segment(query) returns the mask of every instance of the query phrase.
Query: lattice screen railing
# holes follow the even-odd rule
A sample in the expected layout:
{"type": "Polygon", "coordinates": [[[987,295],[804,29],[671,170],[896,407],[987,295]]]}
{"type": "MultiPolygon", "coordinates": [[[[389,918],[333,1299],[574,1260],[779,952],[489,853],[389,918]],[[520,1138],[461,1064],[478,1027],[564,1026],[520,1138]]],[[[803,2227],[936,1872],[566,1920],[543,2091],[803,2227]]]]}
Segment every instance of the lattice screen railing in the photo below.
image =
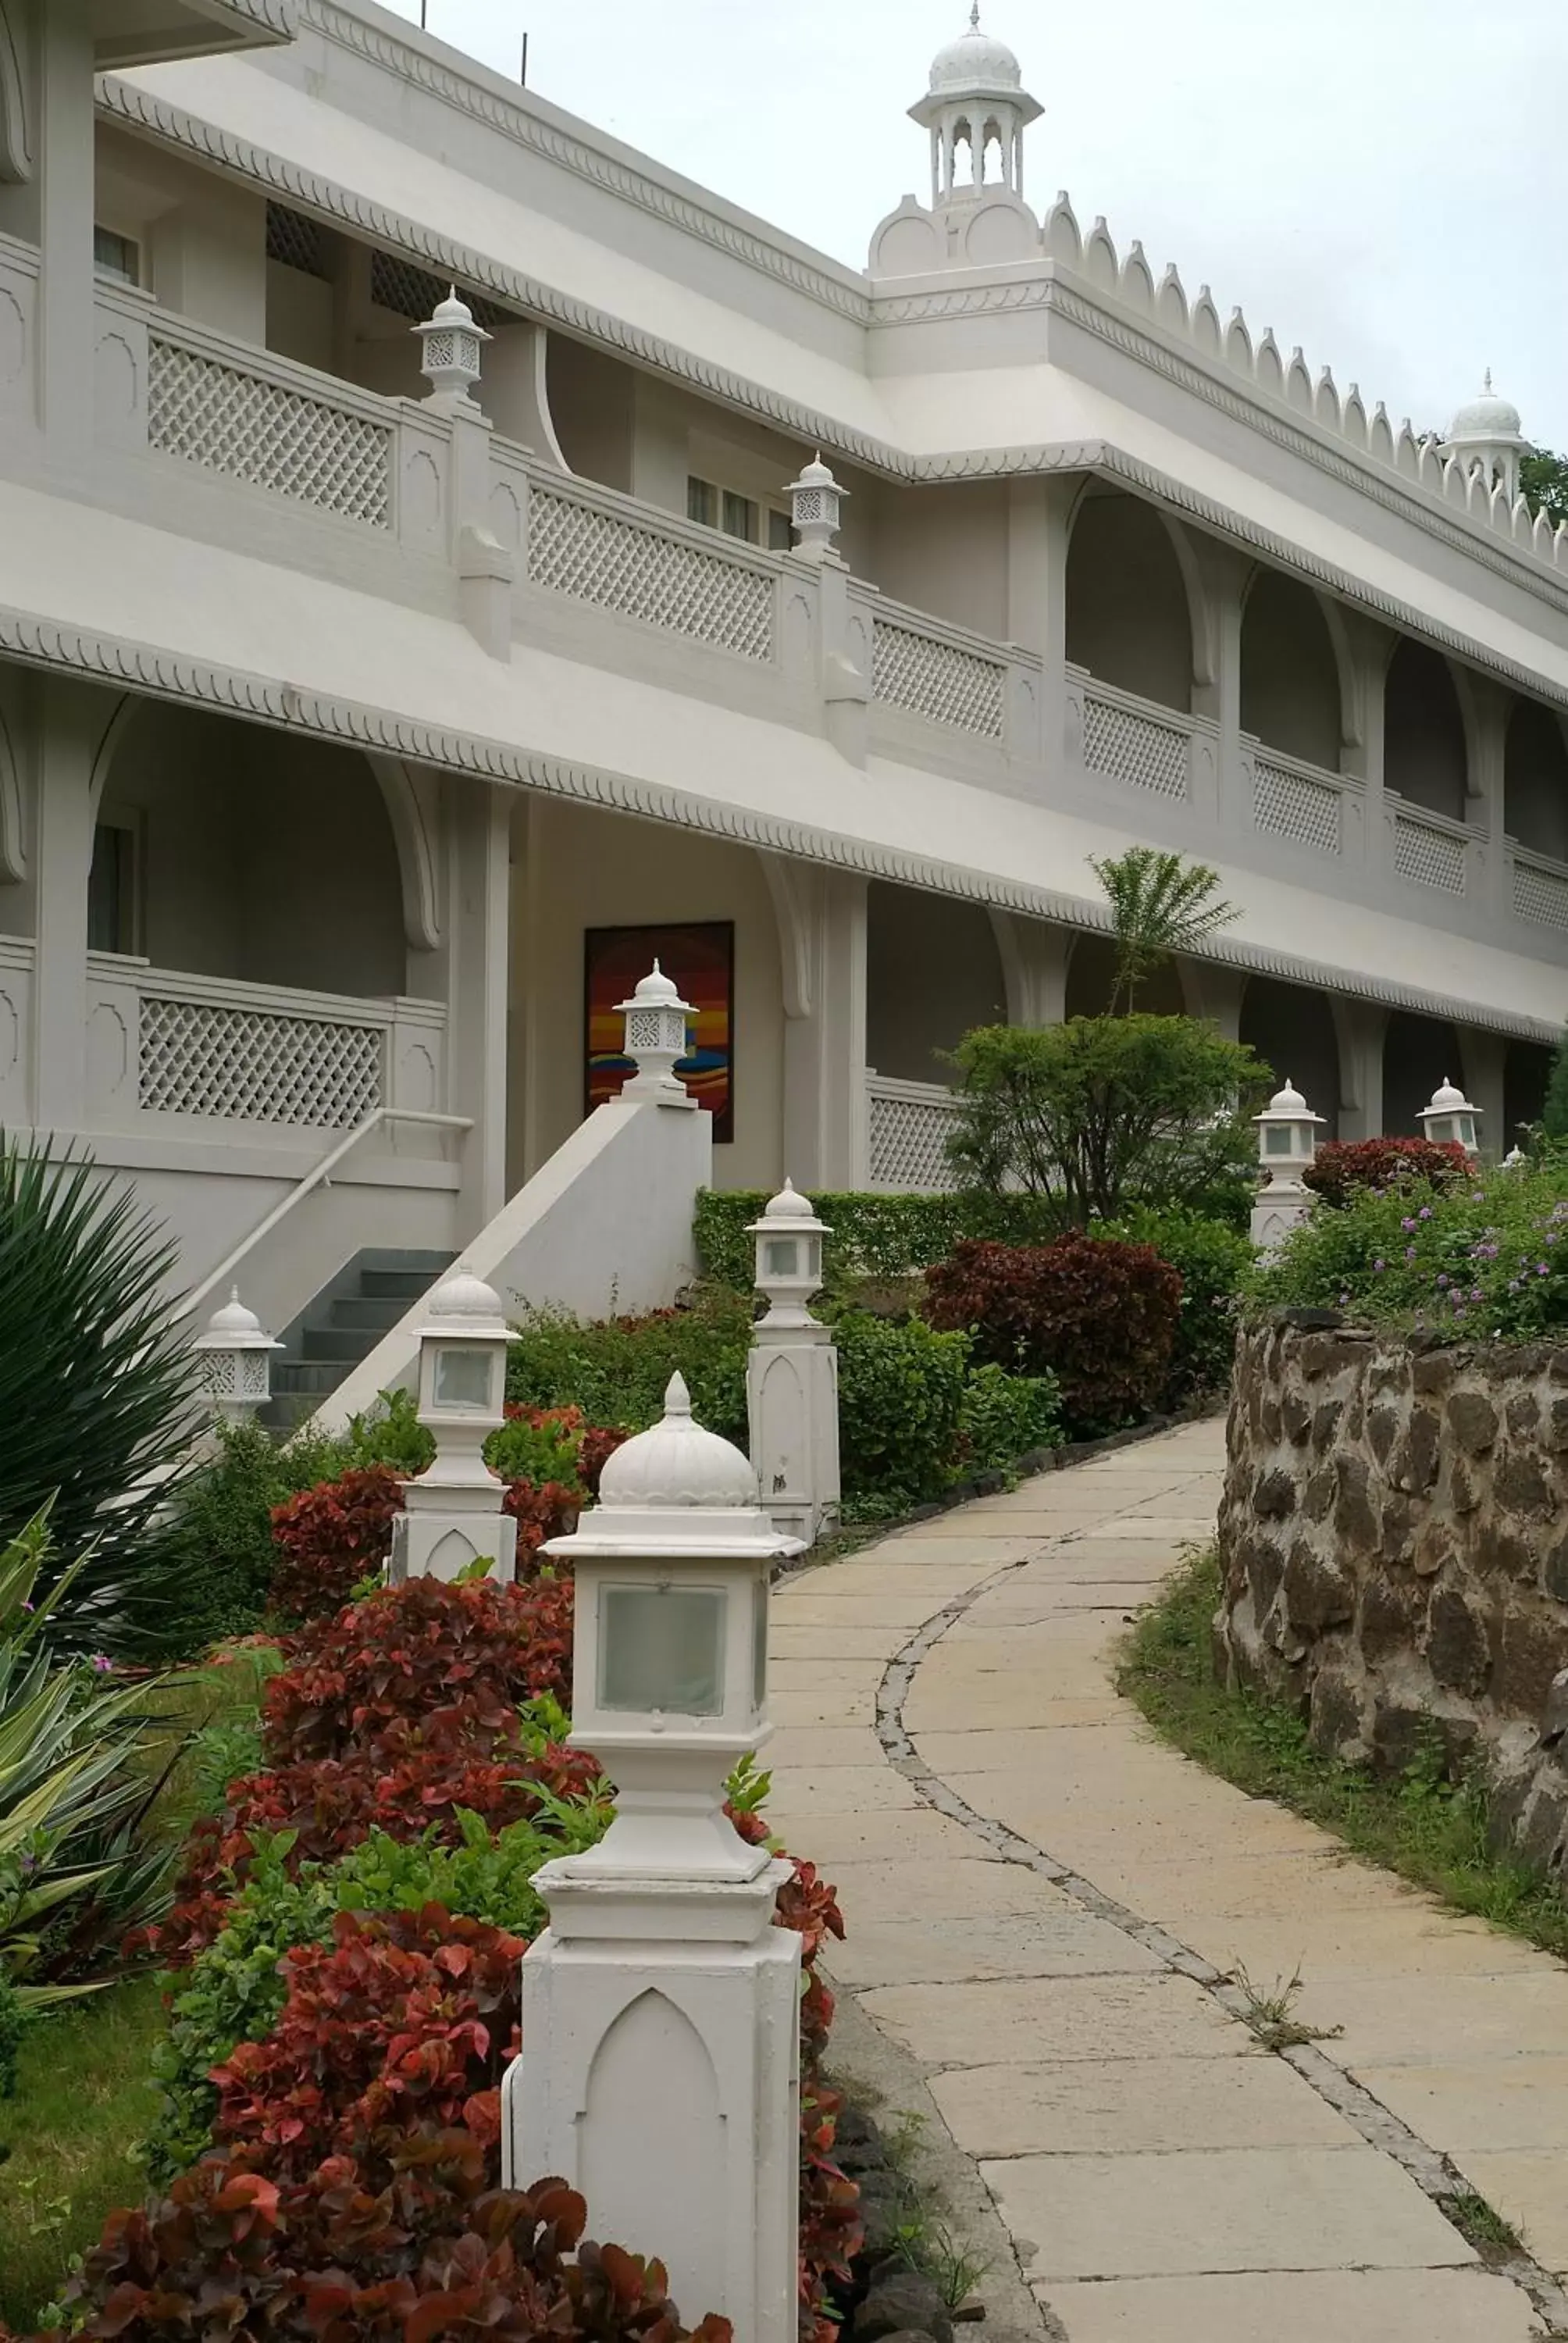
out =
{"type": "Polygon", "coordinates": [[[773,654],[774,584],[771,575],[577,499],[535,485],[529,498],[528,568],[532,583],[755,660],[769,661],[773,654]]]}
{"type": "Polygon", "coordinates": [[[148,342],[148,437],[150,446],[175,457],[265,488],[329,512],[384,528],[391,524],[392,429],[258,373],[245,370],[152,333],[148,342]]]}
{"type": "Polygon", "coordinates": [[[1422,884],[1460,896],[1465,892],[1466,848],[1463,838],[1401,814],[1395,816],[1393,843],[1394,868],[1399,874],[1422,884]]]}
{"type": "Polygon", "coordinates": [[[910,628],[878,617],[873,622],[873,696],[877,701],[910,711],[930,721],[990,739],[1001,740],[1005,727],[1005,666],[910,628]]]}
{"type": "Polygon", "coordinates": [[[1561,875],[1534,864],[1515,860],[1513,871],[1513,905],[1516,917],[1568,930],[1568,875],[1561,875]]]}
{"type": "Polygon", "coordinates": [[[951,1189],[955,1180],[944,1149],[958,1111],[957,1101],[937,1087],[867,1078],[869,1133],[869,1179],[872,1189],[900,1192],[941,1192],[951,1189]]]}
{"type": "Polygon", "coordinates": [[[1342,852],[1342,794],[1336,787],[1259,756],[1254,759],[1253,806],[1255,828],[1261,833],[1283,839],[1325,854],[1339,855],[1342,852]]]}
{"type": "Polygon", "coordinates": [[[1189,794],[1189,735],[1184,729],[1128,709],[1119,700],[1104,698],[1095,691],[1084,693],[1084,761],[1089,770],[1106,774],[1157,795],[1183,800],[1189,794]]]}
{"type": "Polygon", "coordinates": [[[144,993],[140,1005],[138,1105],[143,1111],[328,1128],[354,1127],[383,1102],[383,1033],[378,1028],[144,993]]]}

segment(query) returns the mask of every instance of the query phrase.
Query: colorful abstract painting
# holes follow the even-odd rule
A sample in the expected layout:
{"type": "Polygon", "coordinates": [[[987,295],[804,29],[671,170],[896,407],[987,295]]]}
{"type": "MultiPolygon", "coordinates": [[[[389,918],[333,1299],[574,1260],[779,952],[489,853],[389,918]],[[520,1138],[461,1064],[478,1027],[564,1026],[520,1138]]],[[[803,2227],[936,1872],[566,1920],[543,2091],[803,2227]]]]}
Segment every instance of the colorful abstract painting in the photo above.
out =
{"type": "Polygon", "coordinates": [[[699,1105],[712,1111],[715,1143],[729,1143],[734,1138],[734,929],[732,921],[680,925],[591,929],[585,934],[586,1051],[585,1113],[617,1095],[633,1066],[622,1053],[624,1021],[617,1009],[657,961],[695,1011],[689,1029],[690,1052],[676,1069],[699,1105]]]}

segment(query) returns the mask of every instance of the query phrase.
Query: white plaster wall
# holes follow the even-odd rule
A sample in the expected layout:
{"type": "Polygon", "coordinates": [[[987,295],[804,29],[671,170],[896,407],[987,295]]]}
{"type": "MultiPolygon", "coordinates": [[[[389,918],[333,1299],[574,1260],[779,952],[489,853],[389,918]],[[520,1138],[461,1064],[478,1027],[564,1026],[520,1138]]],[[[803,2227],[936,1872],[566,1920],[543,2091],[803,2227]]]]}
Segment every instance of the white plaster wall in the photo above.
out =
{"type": "Polygon", "coordinates": [[[1268,745],[1335,772],[1339,769],[1342,731],[1339,675],[1324,617],[1311,588],[1267,569],[1256,577],[1247,600],[1242,624],[1241,673],[1241,719],[1242,728],[1268,745]]]}
{"type": "Polygon", "coordinates": [[[542,798],[520,800],[514,822],[509,1187],[516,1187],[579,1125],[584,1109],[584,934],[594,927],[730,920],[735,923],[736,1041],[735,1141],[713,1150],[714,1184],[726,1187],[776,1184],[782,1172],[783,1010],[777,920],[759,859],[749,849],[542,798]]]}
{"type": "Polygon", "coordinates": [[[1099,679],[1181,711],[1191,707],[1192,653],[1191,618],[1181,575],[1167,530],[1151,508],[1121,493],[1091,493],[1081,501],[1073,522],[1067,571],[1067,658],[1099,679]]]}
{"type": "Polygon", "coordinates": [[[267,303],[265,196],[187,163],[176,155],[100,125],[96,139],[96,206],[99,223],[141,244],[142,285],[152,290],[160,305],[258,347],[266,342],[267,303]]]}
{"type": "Polygon", "coordinates": [[[268,260],[266,274],[266,337],[267,348],[295,361],[325,371],[331,370],[334,350],[334,288],[330,282],[279,262],[268,260]]]}
{"type": "Polygon", "coordinates": [[[404,991],[406,961],[397,855],[383,801],[367,767],[356,753],[276,735],[205,713],[149,702],[140,705],[113,755],[102,811],[131,820],[142,840],[140,949],[157,966],[373,997],[404,991]]]}
{"type": "Polygon", "coordinates": [[[602,485],[630,493],[633,423],[633,370],[605,354],[552,331],[547,344],[547,387],[551,417],[560,447],[570,470],[602,485]]]}
{"type": "Polygon", "coordinates": [[[941,1053],[954,1049],[966,1032],[980,1025],[1007,1021],[1005,981],[993,929],[984,906],[873,881],[867,895],[867,1061],[880,1075],[900,1080],[949,1084],[954,1078],[941,1053]]]}
{"type": "Polygon", "coordinates": [[[1008,639],[1008,484],[1000,479],[920,488],[877,482],[871,498],[873,527],[867,576],[886,594],[914,608],[1002,640],[1008,639]]]}

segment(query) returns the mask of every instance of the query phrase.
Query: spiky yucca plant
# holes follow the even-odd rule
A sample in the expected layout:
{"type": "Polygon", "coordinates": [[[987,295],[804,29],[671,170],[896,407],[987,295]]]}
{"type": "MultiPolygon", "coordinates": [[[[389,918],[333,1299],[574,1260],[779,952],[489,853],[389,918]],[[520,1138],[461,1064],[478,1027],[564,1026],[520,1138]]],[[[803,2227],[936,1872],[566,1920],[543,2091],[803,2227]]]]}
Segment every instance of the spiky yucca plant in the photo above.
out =
{"type": "Polygon", "coordinates": [[[1236,908],[1216,896],[1220,875],[1206,864],[1188,861],[1179,853],[1136,845],[1117,858],[1089,859],[1111,904],[1117,965],[1110,1011],[1134,1010],[1137,989],[1171,954],[1191,951],[1240,915],[1236,908]]]}
{"type": "Polygon", "coordinates": [[[199,1414],[199,1381],[185,1333],[171,1321],[166,1285],[176,1254],[129,1190],[79,1156],[50,1161],[45,1144],[0,1143],[0,1544],[15,1538],[47,1505],[55,1553],[84,1557],[51,1621],[55,1647],[140,1658],[165,1648],[161,1622],[170,1604],[178,1565],[154,1518],[186,1469],[199,1414]]]}

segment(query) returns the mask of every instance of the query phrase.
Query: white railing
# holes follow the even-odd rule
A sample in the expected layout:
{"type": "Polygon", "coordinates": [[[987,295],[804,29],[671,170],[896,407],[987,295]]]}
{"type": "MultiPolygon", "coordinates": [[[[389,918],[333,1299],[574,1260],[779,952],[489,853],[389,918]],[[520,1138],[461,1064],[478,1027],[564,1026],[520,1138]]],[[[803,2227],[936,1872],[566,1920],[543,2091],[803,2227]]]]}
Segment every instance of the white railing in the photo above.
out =
{"type": "Polygon", "coordinates": [[[1516,918],[1568,931],[1568,865],[1514,845],[1511,849],[1512,872],[1512,907],[1516,918]]]}
{"type": "Polygon", "coordinates": [[[1082,760],[1085,769],[1162,798],[1178,801],[1191,799],[1194,739],[1200,728],[1195,720],[1074,669],[1069,669],[1070,706],[1076,699],[1081,709],[1082,760]]]}
{"type": "Polygon", "coordinates": [[[866,1079],[869,1128],[869,1185],[872,1189],[900,1192],[942,1192],[954,1187],[954,1176],[947,1159],[946,1143],[960,1111],[955,1094],[941,1086],[885,1078],[868,1069],[866,1079]]]}
{"type": "Polygon", "coordinates": [[[88,954],[88,1109],[95,1123],[119,1125],[150,1117],[319,1130],[349,1130],[380,1109],[437,1110],[444,1089],[445,1008],[439,1003],[403,999],[361,999],[159,970],[121,955],[88,954]]]}
{"type": "Polygon", "coordinates": [[[34,353],[41,258],[37,247],[6,235],[0,235],[0,417],[17,420],[31,419],[35,414],[34,353]]]}
{"type": "Polygon", "coordinates": [[[1392,860],[1395,872],[1407,880],[1458,897],[1465,894],[1471,835],[1465,825],[1411,806],[1392,794],[1392,860]]]}
{"type": "Polygon", "coordinates": [[[903,709],[931,723],[1000,744],[1006,738],[1009,662],[979,637],[878,598],[873,608],[871,632],[872,699],[882,705],[903,709]]]}
{"type": "Polygon", "coordinates": [[[527,500],[528,581],[536,588],[579,600],[753,661],[771,662],[775,656],[775,608],[781,570],[779,560],[585,481],[533,478],[527,500]]]}
{"type": "Polygon", "coordinates": [[[1242,756],[1251,769],[1251,800],[1253,827],[1260,834],[1277,838],[1322,854],[1342,856],[1345,851],[1344,825],[1345,784],[1341,777],[1271,747],[1267,748],[1242,735],[1242,756]]]}
{"type": "Polygon", "coordinates": [[[395,418],[389,403],[261,351],[240,356],[226,337],[208,335],[189,321],[157,310],[147,320],[147,441],[150,448],[382,530],[394,526],[395,418]]]}

